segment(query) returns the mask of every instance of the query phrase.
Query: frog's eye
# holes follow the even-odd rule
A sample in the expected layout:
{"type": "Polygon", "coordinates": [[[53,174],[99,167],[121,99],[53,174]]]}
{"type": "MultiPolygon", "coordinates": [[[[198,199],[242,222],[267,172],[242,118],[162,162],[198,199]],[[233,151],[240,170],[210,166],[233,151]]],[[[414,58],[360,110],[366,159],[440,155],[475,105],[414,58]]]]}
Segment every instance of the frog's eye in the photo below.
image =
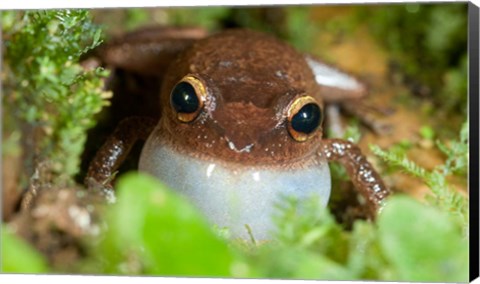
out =
{"type": "Polygon", "coordinates": [[[300,142],[305,141],[313,135],[315,131],[320,125],[322,121],[322,112],[320,107],[313,97],[305,96],[296,99],[290,106],[288,112],[288,125],[287,127],[290,134],[295,140],[300,142]]]}
{"type": "Polygon", "coordinates": [[[183,122],[190,122],[194,120],[198,115],[203,108],[206,96],[206,90],[202,82],[198,79],[190,75],[185,77],[180,81],[176,84],[171,93],[170,97],[170,101],[171,105],[177,114],[178,119],[183,122]]]}

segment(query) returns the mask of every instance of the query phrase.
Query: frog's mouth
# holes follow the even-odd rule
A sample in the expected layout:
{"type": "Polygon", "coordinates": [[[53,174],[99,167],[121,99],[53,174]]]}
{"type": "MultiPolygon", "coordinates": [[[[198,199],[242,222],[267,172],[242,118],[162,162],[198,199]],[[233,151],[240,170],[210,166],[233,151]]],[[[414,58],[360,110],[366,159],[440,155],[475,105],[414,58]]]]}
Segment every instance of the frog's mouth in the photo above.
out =
{"type": "MultiPolygon", "coordinates": [[[[227,227],[232,237],[246,239],[251,238],[246,227],[247,224],[256,240],[267,240],[271,238],[275,228],[272,218],[278,204],[286,196],[294,197],[300,201],[318,198],[321,205],[325,206],[329,199],[331,183],[328,164],[323,160],[308,168],[290,169],[245,166],[225,163],[219,163],[195,158],[179,152],[157,139],[150,137],[144,146],[139,165],[139,169],[158,178],[176,191],[190,199],[205,215],[210,222],[221,228],[227,227]]],[[[315,159],[322,159],[318,155],[315,159]]]]}

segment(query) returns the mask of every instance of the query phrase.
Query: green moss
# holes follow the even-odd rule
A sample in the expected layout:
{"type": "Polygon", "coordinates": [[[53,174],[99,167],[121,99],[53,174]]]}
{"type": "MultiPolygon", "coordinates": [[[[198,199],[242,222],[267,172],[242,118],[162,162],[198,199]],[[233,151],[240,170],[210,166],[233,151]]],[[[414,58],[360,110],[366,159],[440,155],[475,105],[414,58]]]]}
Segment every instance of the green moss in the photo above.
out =
{"type": "Polygon", "coordinates": [[[449,141],[448,146],[438,141],[437,146],[447,157],[444,164],[436,167],[430,171],[423,168],[406,158],[405,154],[399,154],[393,151],[383,151],[377,146],[370,146],[371,150],[377,155],[381,157],[387,164],[394,168],[398,168],[414,177],[421,179],[431,190],[430,203],[448,213],[453,217],[457,219],[457,225],[462,228],[466,236],[468,233],[468,198],[452,188],[448,181],[448,175],[457,175],[465,179],[468,168],[468,123],[465,122],[459,134],[459,140],[449,141]]]}
{"type": "Polygon", "coordinates": [[[21,126],[30,130],[22,132],[22,140],[34,144],[33,149],[26,150],[35,153],[33,160],[38,163],[47,161],[57,181],[70,181],[77,172],[86,136],[86,130],[94,125],[94,114],[98,113],[106,103],[110,94],[104,91],[102,78],[107,76],[106,71],[99,68],[92,70],[86,70],[79,65],[80,56],[101,43],[101,30],[92,24],[87,10],[53,10],[51,11],[33,11],[21,12],[11,11],[2,13],[2,29],[5,41],[4,63],[6,71],[4,102],[8,112],[12,114],[21,126]]]}

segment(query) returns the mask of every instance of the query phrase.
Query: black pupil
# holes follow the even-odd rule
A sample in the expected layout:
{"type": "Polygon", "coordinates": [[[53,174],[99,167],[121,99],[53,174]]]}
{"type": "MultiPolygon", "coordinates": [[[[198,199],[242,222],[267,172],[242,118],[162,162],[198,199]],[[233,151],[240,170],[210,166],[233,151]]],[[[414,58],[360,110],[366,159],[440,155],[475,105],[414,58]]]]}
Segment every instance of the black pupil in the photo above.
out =
{"type": "Polygon", "coordinates": [[[171,94],[171,103],[173,107],[177,112],[182,113],[193,113],[198,110],[199,106],[199,100],[196,94],[195,90],[192,85],[186,82],[179,82],[174,88],[171,94]]]}
{"type": "Polygon", "coordinates": [[[314,103],[310,103],[303,106],[298,112],[298,113],[293,116],[291,122],[292,127],[295,131],[304,133],[309,134],[315,130],[319,126],[321,119],[321,113],[320,109],[318,105],[314,103]]]}

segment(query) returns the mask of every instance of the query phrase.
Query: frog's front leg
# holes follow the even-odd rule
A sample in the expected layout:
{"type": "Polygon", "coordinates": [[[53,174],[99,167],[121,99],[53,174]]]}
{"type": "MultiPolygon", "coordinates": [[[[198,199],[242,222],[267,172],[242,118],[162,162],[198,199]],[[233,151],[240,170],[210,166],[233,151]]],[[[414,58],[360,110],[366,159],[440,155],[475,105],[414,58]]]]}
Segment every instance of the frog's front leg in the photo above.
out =
{"type": "Polygon", "coordinates": [[[156,120],[148,117],[130,117],[121,121],[112,135],[107,140],[99,150],[91,162],[85,179],[85,183],[89,188],[94,187],[99,184],[105,187],[110,187],[110,180],[112,175],[121,165],[129,153],[133,145],[139,140],[146,140],[154,128],[157,122],[156,120]]]}
{"type": "Polygon", "coordinates": [[[349,141],[338,139],[323,139],[321,149],[323,155],[330,161],[335,161],[340,163],[345,167],[350,178],[358,192],[365,198],[370,219],[374,219],[377,213],[383,206],[386,198],[391,193],[385,185],[382,179],[365,157],[358,146],[349,141]]]}

